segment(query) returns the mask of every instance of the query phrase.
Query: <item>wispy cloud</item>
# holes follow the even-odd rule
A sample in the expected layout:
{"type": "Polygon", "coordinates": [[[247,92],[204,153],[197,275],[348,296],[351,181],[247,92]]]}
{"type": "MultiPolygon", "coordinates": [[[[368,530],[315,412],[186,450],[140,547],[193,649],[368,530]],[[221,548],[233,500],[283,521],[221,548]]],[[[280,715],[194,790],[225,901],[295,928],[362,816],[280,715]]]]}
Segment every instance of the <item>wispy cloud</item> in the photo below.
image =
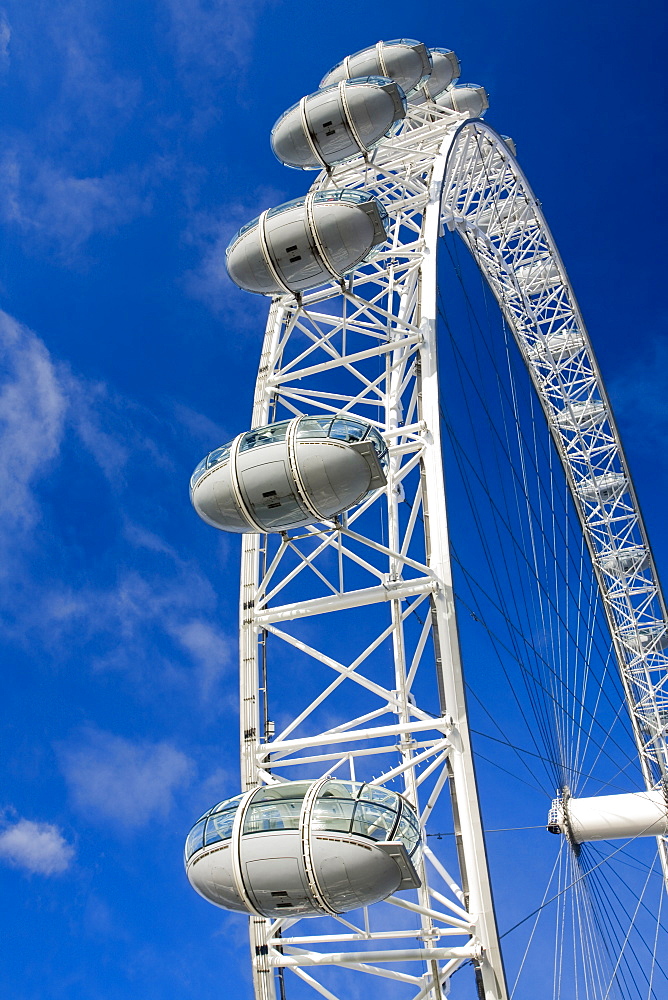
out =
{"type": "Polygon", "coordinates": [[[0,73],[6,72],[9,67],[10,61],[10,54],[9,49],[11,37],[11,27],[5,12],[0,9],[0,73]]]}
{"type": "Polygon", "coordinates": [[[0,859],[9,865],[32,874],[51,875],[61,874],[69,868],[75,852],[73,846],[68,843],[57,826],[42,822],[35,822],[22,818],[4,826],[0,831],[0,859]]]}
{"type": "Polygon", "coordinates": [[[171,31],[179,61],[183,67],[201,76],[204,71],[214,79],[233,75],[253,58],[252,43],[257,17],[267,4],[267,0],[246,0],[241,4],[232,0],[164,0],[171,22],[171,31]]]}
{"type": "Polygon", "coordinates": [[[61,766],[74,806],[92,824],[111,824],[121,831],[130,832],[144,827],[154,818],[167,815],[173,806],[175,793],[190,782],[195,772],[195,762],[169,742],[133,741],[111,733],[89,728],[84,731],[76,742],[58,748],[61,766]]]}
{"type": "Polygon", "coordinates": [[[94,233],[111,232],[150,208],[150,201],[143,191],[144,184],[137,171],[132,168],[124,172],[84,176],[75,176],[64,167],[37,157],[28,149],[17,147],[5,153],[0,163],[0,214],[7,224],[15,225],[25,235],[38,241],[57,248],[64,257],[71,258],[94,233]]]}
{"type": "Polygon", "coordinates": [[[104,20],[99,0],[65,0],[55,5],[41,5],[38,18],[29,5],[17,5],[12,15],[12,26],[0,15],[0,68],[10,69],[6,79],[20,108],[27,92],[33,98],[29,116],[14,118],[0,134],[2,153],[0,160],[0,218],[18,229],[24,240],[59,252],[68,264],[94,233],[110,233],[149,208],[147,191],[160,171],[134,162],[134,144],[126,146],[131,159],[119,158],[115,140],[141,109],[141,83],[115,71],[109,62],[109,43],[100,27],[104,20]],[[10,37],[12,46],[11,68],[8,49],[10,37]]]}
{"type": "Polygon", "coordinates": [[[208,622],[201,620],[192,620],[184,623],[173,625],[170,630],[181,645],[190,655],[196,666],[196,675],[201,701],[208,704],[219,699],[219,685],[231,665],[233,649],[228,637],[217,628],[208,622]]]}
{"type": "Polygon", "coordinates": [[[32,127],[51,151],[62,145],[63,155],[78,153],[85,149],[90,153],[103,151],[104,139],[129,120],[141,101],[141,81],[112,66],[113,45],[102,28],[106,12],[100,0],[61,0],[56,4],[42,4],[36,17],[34,6],[16,3],[12,17],[12,72],[18,80],[29,84],[30,92],[41,95],[35,106],[32,127]],[[69,141],[63,144],[66,135],[69,141]]]}
{"type": "Polygon", "coordinates": [[[58,371],[44,344],[34,333],[5,313],[0,311],[0,340],[5,376],[0,387],[0,461],[2,469],[2,489],[0,493],[0,513],[4,526],[3,536],[8,539],[17,528],[28,530],[39,519],[39,509],[33,491],[34,483],[44,475],[57,457],[64,432],[67,401],[58,371]]]}
{"type": "Polygon", "coordinates": [[[200,264],[185,276],[186,290],[194,297],[202,301],[216,312],[230,311],[242,326],[252,326],[257,331],[257,318],[260,313],[266,314],[267,300],[262,296],[241,292],[228,276],[225,267],[226,249],[231,239],[240,228],[266,209],[281,203],[285,198],[285,193],[270,187],[261,187],[249,196],[246,201],[228,204],[218,213],[199,212],[193,214],[190,225],[183,237],[185,243],[194,246],[201,254],[200,264]]]}
{"type": "MultiPolygon", "coordinates": [[[[174,473],[179,464],[158,417],[100,383],[88,383],[52,357],[35,333],[5,314],[0,314],[0,343],[4,360],[4,376],[0,373],[0,457],[3,483],[0,493],[0,548],[2,552],[4,611],[0,619],[3,634],[21,647],[48,650],[47,663],[61,663],[75,649],[91,671],[123,671],[143,691],[143,697],[167,692],[196,701],[210,718],[228,702],[224,681],[235,649],[232,639],[211,622],[219,603],[214,587],[192,557],[166,538],[154,516],[147,525],[146,511],[162,510],[167,490],[175,492],[174,473]],[[83,503],[87,518],[81,523],[68,515],[72,477],[61,478],[65,462],[82,470],[74,501],[83,503]],[[99,577],[89,573],[89,565],[99,563],[101,549],[114,554],[99,577]],[[163,438],[160,448],[151,433],[160,425],[163,438]],[[67,559],[74,538],[74,572],[67,559]],[[87,542],[98,517],[101,522],[87,542]],[[54,493],[53,481],[63,484],[54,493]]],[[[193,434],[206,436],[212,426],[206,417],[188,411],[193,434]]],[[[178,495],[186,504],[187,472],[178,495]]],[[[218,431],[209,445],[218,443],[218,431]]]]}

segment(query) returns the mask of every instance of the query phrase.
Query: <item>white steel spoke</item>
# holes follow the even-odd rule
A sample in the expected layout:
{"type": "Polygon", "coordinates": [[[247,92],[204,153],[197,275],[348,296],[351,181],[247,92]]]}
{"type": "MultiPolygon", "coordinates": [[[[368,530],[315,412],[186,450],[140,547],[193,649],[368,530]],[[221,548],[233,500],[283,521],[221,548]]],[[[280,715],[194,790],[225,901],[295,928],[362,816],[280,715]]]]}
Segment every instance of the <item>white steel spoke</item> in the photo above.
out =
{"type": "MultiPolygon", "coordinates": [[[[240,608],[241,740],[243,788],[284,780],[274,769],[307,767],[324,775],[348,766],[353,780],[396,788],[416,807],[425,827],[447,808],[458,837],[455,875],[427,842],[417,868],[422,884],[410,898],[398,895],[364,910],[364,927],[338,916],[350,934],[327,933],[327,924],[305,921],[291,938],[278,935],[293,924],[250,918],[256,1000],[276,1000],[274,969],[289,969],[308,989],[331,1000],[349,995],[346,977],[358,972],[404,984],[407,1000],[442,1000],[454,973],[468,963],[474,970],[478,995],[488,1000],[508,1000],[487,864],[471,746],[455,612],[442,465],[437,353],[437,243],[444,225],[460,234],[496,297],[530,374],[572,494],[609,622],[647,788],[668,777],[668,626],[655,568],[607,397],[572,290],[538,203],[504,140],[483,123],[429,102],[411,107],[400,132],[381,141],[372,154],[319,173],[312,190],[345,189],[369,191],[385,205],[391,221],[388,243],[349,276],[295,296],[283,294],[272,302],[255,390],[253,428],[297,414],[348,414],[365,419],[381,432],[389,448],[388,483],[339,518],[274,536],[244,535],[240,608]],[[294,684],[293,716],[280,718],[279,736],[261,726],[261,710],[268,711],[267,690],[280,683],[294,684]],[[326,988],[305,969],[325,965],[338,985],[326,988]],[[353,942],[383,941],[383,950],[346,951],[353,942]],[[350,662],[339,652],[342,636],[360,653],[350,662]],[[632,552],[639,557],[630,571],[615,560],[632,552]],[[461,944],[443,947],[439,939],[451,933],[461,944]],[[266,650],[271,678],[264,684],[262,670],[266,650]],[[303,665],[303,691],[294,664],[303,665]],[[317,944],[342,950],[319,952],[317,944]],[[373,922],[382,907],[382,927],[373,922]]],[[[529,567],[539,579],[558,525],[539,489],[535,504],[531,467],[522,463],[513,487],[523,506],[529,567]]],[[[595,726],[584,732],[585,705],[562,718],[554,738],[572,771],[582,765],[595,726]]],[[[562,687],[589,690],[591,650],[566,657],[561,678],[547,676],[555,705],[562,687]]],[[[526,620],[545,630],[563,611],[539,590],[526,620]]],[[[575,579],[584,646],[597,610],[570,567],[565,585],[575,579]]],[[[586,906],[578,916],[580,935],[594,938],[586,906]]],[[[547,660],[559,662],[561,634],[551,637],[547,660]]],[[[600,979],[594,942],[586,982],[600,979]]],[[[668,851],[662,838],[658,849],[668,878],[668,851]]],[[[519,428],[512,449],[523,456],[519,428]]]]}

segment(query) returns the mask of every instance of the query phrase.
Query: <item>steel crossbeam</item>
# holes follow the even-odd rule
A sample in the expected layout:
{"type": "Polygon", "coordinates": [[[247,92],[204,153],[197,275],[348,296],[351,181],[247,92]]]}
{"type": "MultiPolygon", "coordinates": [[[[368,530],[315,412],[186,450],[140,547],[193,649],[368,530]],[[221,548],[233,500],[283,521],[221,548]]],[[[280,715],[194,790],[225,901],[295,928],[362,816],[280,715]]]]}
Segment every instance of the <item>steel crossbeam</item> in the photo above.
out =
{"type": "Polygon", "coordinates": [[[443,1000],[449,978],[467,962],[474,967],[479,994],[487,1000],[506,1000],[507,994],[492,902],[469,737],[454,611],[442,472],[436,341],[436,248],[443,224],[459,232],[483,271],[518,342],[556,442],[592,556],[615,643],[648,786],[668,773],[666,617],[652,558],[612,415],[575,299],[538,203],[503,139],[486,126],[428,102],[410,109],[401,132],[380,144],[369,158],[345,163],[319,175],[312,189],[344,187],[369,191],[383,203],[392,220],[388,244],[350,276],[296,297],[285,293],[272,301],[258,370],[252,427],[301,413],[352,413],[372,422],[390,445],[387,487],[341,518],[277,537],[248,534],[243,539],[240,611],[241,756],[244,788],[277,779],[273,768],[306,768],[298,777],[349,769],[351,778],[393,784],[415,805],[426,823],[447,796],[459,846],[456,877],[430,848],[425,851],[416,903],[390,900],[364,911],[365,927],[342,936],[331,917],[301,922],[299,934],[288,939],[276,936],[296,921],[249,920],[256,1000],[276,1000],[274,969],[287,969],[319,995],[335,999],[348,994],[346,976],[361,972],[404,982],[412,1000],[443,1000]],[[272,684],[293,684],[293,717],[282,720],[278,737],[267,726],[272,684]],[[325,965],[340,971],[342,985],[331,988],[303,969],[325,965]],[[385,940],[397,946],[384,951],[339,951],[346,942],[385,940]],[[347,635],[351,659],[344,664],[329,647],[339,633],[347,635]],[[629,571],[613,561],[630,549],[643,554],[629,571]],[[460,947],[440,947],[440,937],[455,932],[468,938],[460,947]],[[278,671],[264,678],[264,650],[278,671]],[[320,629],[322,615],[337,616],[320,629]]]}

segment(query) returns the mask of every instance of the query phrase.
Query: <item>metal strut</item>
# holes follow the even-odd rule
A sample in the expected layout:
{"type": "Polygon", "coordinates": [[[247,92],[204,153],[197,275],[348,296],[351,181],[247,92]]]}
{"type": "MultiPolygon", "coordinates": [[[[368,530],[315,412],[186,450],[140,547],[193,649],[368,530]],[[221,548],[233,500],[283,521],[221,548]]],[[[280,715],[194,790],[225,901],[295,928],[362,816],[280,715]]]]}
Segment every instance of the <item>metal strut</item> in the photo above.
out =
{"type": "Polygon", "coordinates": [[[429,102],[410,108],[400,132],[382,142],[369,159],[344,163],[320,174],[311,190],[350,188],[365,191],[380,199],[392,219],[389,242],[342,285],[335,281],[300,296],[281,295],[271,305],[256,385],[252,427],[304,413],[352,413],[371,421],[385,437],[390,457],[386,486],[336,522],[266,538],[267,552],[260,566],[260,534],[243,537],[240,609],[241,758],[244,789],[270,781],[348,770],[350,778],[397,786],[427,822],[443,796],[452,799],[461,869],[453,876],[442,859],[429,849],[417,866],[422,883],[415,903],[394,896],[365,910],[358,923],[324,917],[302,922],[250,918],[255,1000],[276,1000],[275,969],[336,1000],[347,995],[347,976],[369,974],[405,983],[413,1000],[443,1000],[450,978],[466,964],[474,968],[479,995],[487,1000],[508,1000],[487,862],[469,731],[453,596],[440,436],[437,342],[437,243],[443,222],[458,229],[487,278],[520,345],[561,455],[592,556],[614,637],[647,786],[667,774],[666,616],[650,551],[612,417],[574,297],[535,198],[502,138],[482,123],[429,102]],[[260,736],[260,636],[280,665],[280,680],[291,699],[282,698],[283,729],[265,741],[260,736]],[[646,557],[615,572],[615,560],[630,538],[646,557]],[[337,658],[331,638],[347,635],[345,662],[337,658]],[[318,980],[319,966],[342,978],[340,987],[318,980]],[[373,951],[352,950],[363,940],[373,951]],[[405,923],[408,910],[420,927],[405,923]],[[441,703],[430,699],[435,686],[441,703]]]}

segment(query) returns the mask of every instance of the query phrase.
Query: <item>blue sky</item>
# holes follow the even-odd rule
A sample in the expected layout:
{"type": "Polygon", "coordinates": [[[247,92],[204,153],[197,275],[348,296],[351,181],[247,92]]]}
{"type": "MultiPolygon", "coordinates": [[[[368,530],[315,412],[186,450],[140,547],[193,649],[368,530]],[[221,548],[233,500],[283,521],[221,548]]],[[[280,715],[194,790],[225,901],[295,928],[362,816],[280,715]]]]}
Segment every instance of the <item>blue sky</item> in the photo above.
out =
{"type": "Polygon", "coordinates": [[[489,123],[515,138],[521,163],[544,207],[582,307],[620,425],[660,569],[668,574],[668,537],[665,521],[668,350],[665,295],[665,14],[658,3],[460,4],[337,3],[328,7],[281,0],[63,0],[0,2],[0,216],[1,228],[0,555],[3,726],[0,798],[0,880],[2,887],[0,990],[9,1000],[187,999],[226,980],[227,997],[249,996],[244,922],[208,908],[188,887],[181,869],[182,842],[192,820],[216,799],[237,792],[235,636],[238,544],[200,523],[188,505],[187,478],[203,454],[247,426],[266,302],[236,290],[223,273],[224,248],[232,232],[261,209],[302,193],[312,178],[282,168],[269,152],[269,129],[283,109],[316,87],[323,73],[343,56],[383,37],[409,36],[457,50],[465,79],[485,84],[490,94],[489,123]]]}

